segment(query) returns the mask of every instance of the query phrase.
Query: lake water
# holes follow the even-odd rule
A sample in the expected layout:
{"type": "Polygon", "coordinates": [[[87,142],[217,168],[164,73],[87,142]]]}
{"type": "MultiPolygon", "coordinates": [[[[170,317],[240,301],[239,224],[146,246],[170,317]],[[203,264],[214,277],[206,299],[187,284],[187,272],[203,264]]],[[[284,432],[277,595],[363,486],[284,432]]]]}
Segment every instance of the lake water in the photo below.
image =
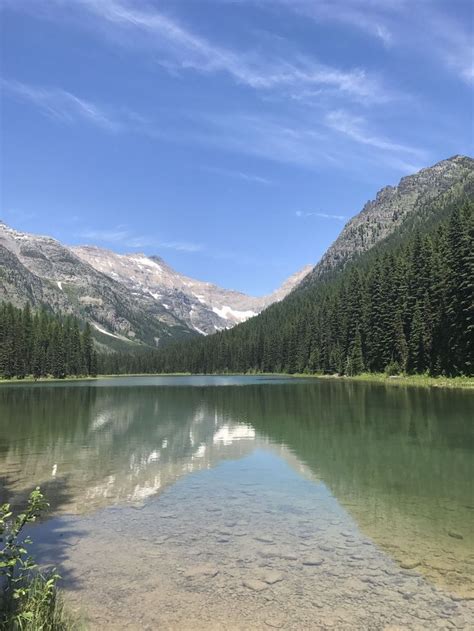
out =
{"type": "Polygon", "coordinates": [[[30,530],[42,563],[58,566],[70,607],[85,617],[91,629],[251,630],[256,629],[474,629],[473,393],[464,391],[420,389],[325,380],[252,377],[136,377],[74,383],[0,386],[0,500],[21,505],[30,489],[39,483],[53,506],[50,516],[30,530]]]}

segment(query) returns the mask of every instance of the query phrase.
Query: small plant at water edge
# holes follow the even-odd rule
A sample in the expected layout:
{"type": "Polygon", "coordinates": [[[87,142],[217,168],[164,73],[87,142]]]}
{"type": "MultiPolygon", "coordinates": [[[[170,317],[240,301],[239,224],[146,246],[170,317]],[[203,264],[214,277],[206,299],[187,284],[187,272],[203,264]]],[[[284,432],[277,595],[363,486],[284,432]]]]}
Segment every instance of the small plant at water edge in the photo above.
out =
{"type": "Polygon", "coordinates": [[[60,576],[54,572],[46,576],[40,572],[34,560],[28,553],[27,547],[32,543],[29,537],[23,538],[22,533],[26,525],[35,521],[50,506],[38,487],[30,494],[27,507],[24,512],[14,515],[9,504],[0,505],[0,629],[10,630],[52,631],[70,628],[63,615],[62,606],[58,599],[56,584],[60,576]]]}

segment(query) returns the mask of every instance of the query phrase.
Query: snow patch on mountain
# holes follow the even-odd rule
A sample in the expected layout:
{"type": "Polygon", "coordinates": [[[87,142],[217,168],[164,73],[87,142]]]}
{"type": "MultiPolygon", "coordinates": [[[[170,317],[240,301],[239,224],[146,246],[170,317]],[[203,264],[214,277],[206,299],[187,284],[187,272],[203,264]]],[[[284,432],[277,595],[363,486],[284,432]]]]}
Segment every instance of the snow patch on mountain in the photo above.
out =
{"type": "Polygon", "coordinates": [[[258,314],[254,310],[240,311],[231,308],[230,306],[225,305],[221,308],[213,307],[212,311],[221,317],[221,318],[229,320],[231,318],[238,322],[242,322],[258,314]]]}
{"type": "Polygon", "coordinates": [[[117,339],[126,339],[118,335],[112,333],[104,329],[95,323],[92,323],[95,329],[101,333],[117,339]]]}
{"type": "Polygon", "coordinates": [[[140,253],[128,254],[120,254],[104,249],[88,246],[70,248],[75,255],[96,269],[123,284],[138,298],[142,293],[154,298],[163,312],[173,316],[191,329],[201,334],[205,335],[229,328],[256,315],[272,303],[281,299],[289,293],[313,267],[308,266],[290,278],[277,290],[271,294],[261,297],[253,297],[236,291],[224,289],[211,283],[197,280],[181,274],[170,267],[160,257],[150,256],[140,253]]]}

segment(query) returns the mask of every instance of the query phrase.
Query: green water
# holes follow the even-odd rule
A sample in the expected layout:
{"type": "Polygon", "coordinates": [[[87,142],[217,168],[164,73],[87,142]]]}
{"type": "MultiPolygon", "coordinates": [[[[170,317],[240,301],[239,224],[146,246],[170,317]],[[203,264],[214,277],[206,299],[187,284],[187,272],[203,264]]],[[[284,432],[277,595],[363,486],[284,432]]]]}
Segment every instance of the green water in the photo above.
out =
{"type": "Polygon", "coordinates": [[[21,504],[30,488],[40,483],[54,507],[49,519],[34,529],[39,551],[46,562],[61,566],[70,602],[88,617],[91,628],[258,628],[388,628],[392,624],[425,629],[474,624],[471,599],[474,585],[473,393],[326,381],[237,377],[139,377],[67,384],[0,386],[0,500],[21,504]]]}

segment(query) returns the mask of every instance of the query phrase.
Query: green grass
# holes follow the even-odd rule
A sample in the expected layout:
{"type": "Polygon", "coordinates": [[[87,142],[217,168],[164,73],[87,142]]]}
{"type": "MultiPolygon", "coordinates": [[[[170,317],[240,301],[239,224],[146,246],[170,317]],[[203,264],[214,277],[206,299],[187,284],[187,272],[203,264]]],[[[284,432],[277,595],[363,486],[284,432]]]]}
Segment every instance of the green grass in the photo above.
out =
{"type": "Polygon", "coordinates": [[[28,550],[32,542],[28,536],[24,537],[23,532],[27,525],[33,523],[49,508],[49,504],[38,486],[31,492],[24,511],[13,511],[10,503],[0,504],[0,629],[7,631],[69,631],[78,630],[82,627],[65,610],[62,599],[57,587],[57,583],[60,577],[54,570],[44,575],[28,550]]]}
{"type": "Polygon", "coordinates": [[[71,614],[65,609],[60,591],[55,586],[52,590],[47,584],[47,579],[39,574],[35,574],[26,585],[27,596],[21,600],[21,605],[17,606],[7,603],[1,603],[6,609],[12,611],[12,615],[0,623],[0,627],[6,631],[56,631],[79,631],[85,629],[83,623],[73,618],[71,614]]]}
{"type": "Polygon", "coordinates": [[[18,384],[20,385],[26,383],[30,384],[35,383],[69,382],[86,381],[93,381],[97,379],[97,377],[84,376],[78,377],[55,378],[51,377],[43,377],[36,379],[31,376],[27,376],[21,379],[15,377],[8,379],[4,378],[0,378],[0,384],[5,384],[9,385],[18,384]]]}
{"type": "Polygon", "coordinates": [[[354,381],[372,383],[378,383],[396,386],[415,386],[447,388],[451,388],[474,389],[474,377],[461,376],[453,377],[445,377],[443,376],[435,377],[427,375],[405,375],[389,376],[384,373],[364,373],[359,375],[353,376],[325,375],[323,374],[313,375],[304,374],[292,376],[325,379],[331,379],[349,381],[354,381]]]}

